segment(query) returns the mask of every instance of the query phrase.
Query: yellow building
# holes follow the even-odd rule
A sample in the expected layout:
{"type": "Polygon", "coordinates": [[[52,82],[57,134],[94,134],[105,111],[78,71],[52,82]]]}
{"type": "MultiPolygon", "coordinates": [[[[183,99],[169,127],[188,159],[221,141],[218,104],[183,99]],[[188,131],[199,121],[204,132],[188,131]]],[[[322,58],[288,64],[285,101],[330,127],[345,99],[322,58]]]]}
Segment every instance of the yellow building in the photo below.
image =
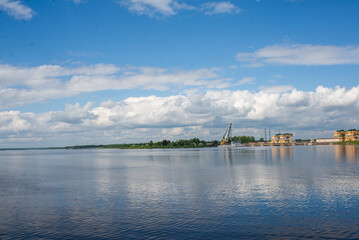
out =
{"type": "Polygon", "coordinates": [[[334,132],[333,137],[335,139],[339,139],[339,141],[344,141],[345,137],[345,136],[346,131],[344,130],[336,130],[338,131],[334,132]]]}
{"type": "Polygon", "coordinates": [[[343,130],[336,130],[338,131],[334,132],[333,137],[335,139],[339,139],[339,141],[349,142],[358,141],[359,141],[359,130],[353,129],[348,129],[347,131],[343,130]]]}
{"type": "Polygon", "coordinates": [[[288,143],[292,143],[292,138],[293,134],[289,133],[286,133],[282,134],[277,134],[272,136],[272,140],[271,143],[280,143],[278,144],[284,143],[284,144],[288,143]]]}

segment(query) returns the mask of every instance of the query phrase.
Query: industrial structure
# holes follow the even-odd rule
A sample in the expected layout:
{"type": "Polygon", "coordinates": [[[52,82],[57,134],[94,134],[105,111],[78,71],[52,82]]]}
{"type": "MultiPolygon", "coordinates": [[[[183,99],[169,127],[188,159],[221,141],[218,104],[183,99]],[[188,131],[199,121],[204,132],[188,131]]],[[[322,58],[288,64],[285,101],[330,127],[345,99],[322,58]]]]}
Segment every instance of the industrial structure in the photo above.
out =
{"type": "Polygon", "coordinates": [[[226,132],[222,138],[220,145],[228,145],[230,144],[231,136],[231,131],[232,123],[229,123],[229,125],[226,131],[226,132]]]}
{"type": "MultiPolygon", "coordinates": [[[[260,141],[254,141],[254,139],[250,142],[247,143],[233,142],[231,138],[232,123],[230,123],[225,133],[220,142],[220,146],[227,147],[231,146],[232,147],[247,146],[251,147],[252,146],[284,146],[307,145],[328,145],[337,144],[341,142],[348,142],[350,143],[355,142],[359,142],[359,130],[355,129],[341,130],[334,131],[333,138],[321,138],[309,140],[303,140],[299,139],[295,140],[292,140],[293,134],[291,133],[279,133],[271,136],[271,141],[267,141],[267,128],[264,134],[265,138],[260,141]]],[[[269,137],[270,135],[270,129],[269,131],[269,137]]]]}
{"type": "Polygon", "coordinates": [[[334,139],[338,139],[340,143],[341,142],[352,142],[359,141],[359,130],[353,129],[349,129],[347,130],[336,130],[338,131],[334,132],[333,137],[334,139]]]}
{"type": "Polygon", "coordinates": [[[289,144],[293,142],[292,139],[293,134],[291,133],[286,133],[282,134],[278,133],[280,134],[276,134],[272,136],[272,140],[271,143],[274,144],[289,144]]]}

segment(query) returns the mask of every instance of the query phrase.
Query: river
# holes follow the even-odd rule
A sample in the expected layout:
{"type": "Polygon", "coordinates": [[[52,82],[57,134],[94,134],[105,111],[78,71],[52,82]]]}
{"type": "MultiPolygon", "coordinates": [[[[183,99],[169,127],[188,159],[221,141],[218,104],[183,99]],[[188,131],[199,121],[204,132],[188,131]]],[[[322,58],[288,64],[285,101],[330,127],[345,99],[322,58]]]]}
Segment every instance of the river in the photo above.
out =
{"type": "Polygon", "coordinates": [[[359,146],[294,146],[292,147],[251,147],[227,148],[126,150],[112,149],[0,151],[0,239],[222,239],[279,239],[298,238],[359,239],[359,146]]]}

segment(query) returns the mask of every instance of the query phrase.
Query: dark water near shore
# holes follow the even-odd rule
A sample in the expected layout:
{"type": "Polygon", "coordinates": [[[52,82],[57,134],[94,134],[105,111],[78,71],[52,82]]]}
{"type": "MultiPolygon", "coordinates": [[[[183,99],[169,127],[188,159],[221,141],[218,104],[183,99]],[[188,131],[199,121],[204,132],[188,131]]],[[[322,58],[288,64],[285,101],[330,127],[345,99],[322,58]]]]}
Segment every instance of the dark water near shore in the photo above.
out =
{"type": "Polygon", "coordinates": [[[27,151],[0,151],[0,239],[194,239],[281,239],[296,238],[359,239],[359,146],[298,146],[296,147],[211,149],[155,150],[57,150],[27,151]]]}

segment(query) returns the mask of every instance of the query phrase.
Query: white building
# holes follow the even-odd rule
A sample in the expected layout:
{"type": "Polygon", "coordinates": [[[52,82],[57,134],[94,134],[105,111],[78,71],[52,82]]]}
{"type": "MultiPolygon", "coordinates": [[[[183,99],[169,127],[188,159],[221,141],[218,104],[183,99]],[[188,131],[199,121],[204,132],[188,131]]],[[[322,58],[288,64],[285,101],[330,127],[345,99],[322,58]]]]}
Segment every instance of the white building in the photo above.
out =
{"type": "Polygon", "coordinates": [[[340,141],[339,139],[331,138],[321,138],[319,139],[315,139],[315,142],[319,144],[326,144],[335,143],[340,141]]]}

